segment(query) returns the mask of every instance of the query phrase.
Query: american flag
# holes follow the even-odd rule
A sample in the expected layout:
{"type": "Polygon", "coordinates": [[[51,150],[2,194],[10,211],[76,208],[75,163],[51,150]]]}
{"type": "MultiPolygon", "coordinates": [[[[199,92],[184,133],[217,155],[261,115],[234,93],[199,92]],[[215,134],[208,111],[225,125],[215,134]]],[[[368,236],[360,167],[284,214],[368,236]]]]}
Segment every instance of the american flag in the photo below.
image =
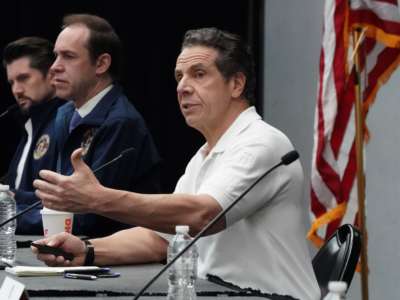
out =
{"type": "MultiPolygon", "coordinates": [[[[311,173],[311,205],[312,225],[308,235],[309,239],[319,246],[341,225],[347,223],[357,224],[357,215],[358,209],[357,192],[355,134],[355,110],[354,105],[355,95],[354,56],[353,49],[357,47],[360,60],[362,101],[364,118],[375,98],[380,86],[388,79],[400,62],[400,12],[397,0],[326,0],[324,11],[324,27],[319,71],[320,75],[315,116],[314,143],[311,173]],[[365,35],[359,47],[352,37],[352,31],[358,27],[365,35]]],[[[368,138],[368,130],[364,139],[368,138]]]]}

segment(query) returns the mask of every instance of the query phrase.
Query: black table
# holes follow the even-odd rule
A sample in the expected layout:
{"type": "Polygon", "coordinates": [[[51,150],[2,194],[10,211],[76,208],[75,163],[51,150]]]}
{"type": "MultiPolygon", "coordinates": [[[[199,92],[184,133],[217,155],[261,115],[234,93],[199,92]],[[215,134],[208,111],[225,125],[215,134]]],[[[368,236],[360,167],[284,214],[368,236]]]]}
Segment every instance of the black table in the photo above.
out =
{"type": "MultiPolygon", "coordinates": [[[[162,264],[147,264],[145,265],[119,266],[112,266],[112,271],[121,273],[121,277],[115,278],[100,278],[94,281],[67,279],[60,276],[26,277],[17,277],[4,271],[0,271],[0,282],[2,283],[6,276],[12,277],[25,285],[30,298],[39,299],[52,299],[60,297],[64,297],[64,299],[87,299],[87,297],[96,297],[96,299],[116,299],[120,300],[131,299],[147,282],[151,278],[161,269],[162,264]]],[[[270,299],[263,295],[263,297],[241,291],[234,290],[224,286],[216,284],[206,280],[199,279],[196,283],[196,291],[199,299],[217,299],[221,300],[234,298],[235,300],[248,299],[270,299]]],[[[167,280],[167,272],[166,272],[152,284],[141,298],[148,300],[151,299],[165,299],[168,285],[167,280]]],[[[38,266],[43,266],[42,262],[38,261],[29,248],[19,248],[17,252],[17,259],[15,265],[38,266]]],[[[18,240],[35,240],[37,237],[19,236],[18,240]]]]}

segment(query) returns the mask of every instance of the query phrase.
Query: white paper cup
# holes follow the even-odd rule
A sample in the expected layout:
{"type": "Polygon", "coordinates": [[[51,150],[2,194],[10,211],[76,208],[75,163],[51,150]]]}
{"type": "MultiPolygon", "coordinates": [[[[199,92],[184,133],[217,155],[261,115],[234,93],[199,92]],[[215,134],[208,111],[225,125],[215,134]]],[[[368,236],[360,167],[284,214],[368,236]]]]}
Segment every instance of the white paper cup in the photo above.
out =
{"type": "Polygon", "coordinates": [[[72,233],[73,219],[73,213],[53,210],[44,207],[40,212],[42,216],[43,228],[45,237],[48,237],[57,233],[64,232],[72,233]]]}

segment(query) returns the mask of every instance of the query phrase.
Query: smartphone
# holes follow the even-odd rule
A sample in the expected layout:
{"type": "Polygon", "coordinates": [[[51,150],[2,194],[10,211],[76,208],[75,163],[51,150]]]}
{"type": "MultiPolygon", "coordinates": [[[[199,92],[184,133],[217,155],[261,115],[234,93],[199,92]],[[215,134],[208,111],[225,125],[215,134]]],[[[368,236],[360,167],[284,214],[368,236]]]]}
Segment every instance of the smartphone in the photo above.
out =
{"type": "Polygon", "coordinates": [[[65,278],[67,274],[73,274],[73,276],[82,275],[88,275],[95,276],[98,278],[115,278],[120,276],[120,273],[113,272],[112,273],[110,268],[104,267],[103,268],[93,269],[72,270],[68,270],[64,271],[64,276],[65,278]]]}
{"type": "Polygon", "coordinates": [[[114,272],[108,272],[110,273],[97,274],[96,276],[99,278],[113,278],[120,277],[120,273],[114,272]]]}
{"type": "Polygon", "coordinates": [[[71,253],[67,252],[60,248],[46,245],[39,244],[32,242],[31,245],[32,246],[38,249],[39,253],[48,254],[52,254],[56,256],[62,256],[66,259],[71,261],[74,259],[74,255],[71,253]]]}
{"type": "Polygon", "coordinates": [[[66,273],[83,274],[94,275],[96,276],[102,274],[106,274],[110,273],[111,269],[106,267],[102,267],[104,268],[89,269],[73,270],[67,270],[63,272],[66,273]]]}

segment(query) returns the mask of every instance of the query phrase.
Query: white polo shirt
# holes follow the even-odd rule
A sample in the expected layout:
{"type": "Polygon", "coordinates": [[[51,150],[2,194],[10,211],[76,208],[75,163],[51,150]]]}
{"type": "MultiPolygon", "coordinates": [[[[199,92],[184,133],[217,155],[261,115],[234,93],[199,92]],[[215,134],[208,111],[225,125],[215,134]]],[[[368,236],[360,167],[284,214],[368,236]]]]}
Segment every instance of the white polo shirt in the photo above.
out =
{"type": "MultiPolygon", "coordinates": [[[[200,278],[206,278],[207,274],[215,275],[226,281],[244,288],[250,288],[273,294],[288,295],[303,300],[315,300],[320,298],[319,288],[312,269],[311,260],[306,242],[306,225],[304,208],[301,203],[303,192],[303,173],[301,163],[297,161],[288,166],[281,166],[263,179],[226,215],[227,228],[219,233],[198,240],[199,258],[198,273],[200,278]]],[[[190,161],[183,175],[178,182],[175,193],[204,194],[212,196],[224,208],[238,197],[267,170],[280,161],[282,156],[293,149],[292,144],[282,132],[265,123],[255,111],[254,107],[250,107],[240,115],[219,140],[213,149],[206,155],[207,144],[203,146],[190,161]]]]}

